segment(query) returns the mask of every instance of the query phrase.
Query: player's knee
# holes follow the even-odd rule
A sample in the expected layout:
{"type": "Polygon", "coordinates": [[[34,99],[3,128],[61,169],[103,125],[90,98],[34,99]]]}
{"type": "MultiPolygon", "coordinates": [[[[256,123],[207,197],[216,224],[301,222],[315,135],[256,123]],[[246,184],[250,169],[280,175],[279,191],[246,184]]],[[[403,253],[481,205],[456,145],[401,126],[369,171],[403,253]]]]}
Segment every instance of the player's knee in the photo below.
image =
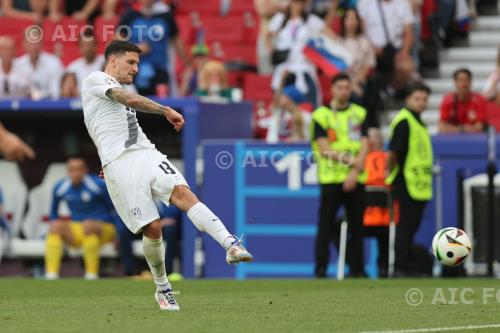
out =
{"type": "Polygon", "coordinates": [[[82,224],[84,235],[98,234],[99,232],[98,224],[96,222],[92,221],[83,221],[82,224]]]}
{"type": "Polygon", "coordinates": [[[199,201],[195,194],[187,187],[182,185],[177,185],[172,193],[171,199],[174,205],[175,205],[179,208],[184,207],[189,207],[195,204],[199,201]]]}
{"type": "Polygon", "coordinates": [[[151,239],[157,239],[161,238],[162,234],[162,226],[160,222],[160,220],[155,220],[143,228],[143,234],[147,237],[151,239]]]}
{"type": "Polygon", "coordinates": [[[62,230],[62,221],[56,220],[58,221],[53,221],[49,226],[49,233],[56,234],[61,234],[62,230]]]}

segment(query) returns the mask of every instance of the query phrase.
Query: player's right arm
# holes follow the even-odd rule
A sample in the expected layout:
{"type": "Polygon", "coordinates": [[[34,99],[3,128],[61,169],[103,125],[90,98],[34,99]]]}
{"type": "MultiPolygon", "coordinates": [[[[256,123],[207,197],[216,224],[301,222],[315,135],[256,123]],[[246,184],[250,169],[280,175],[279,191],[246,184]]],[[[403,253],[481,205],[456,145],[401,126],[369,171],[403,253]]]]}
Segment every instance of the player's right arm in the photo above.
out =
{"type": "Polygon", "coordinates": [[[107,90],[106,95],[119,103],[142,112],[156,114],[165,116],[167,119],[174,127],[178,132],[184,125],[184,121],[183,116],[168,106],[164,106],[150,99],[126,90],[122,88],[115,87],[107,90]]]}

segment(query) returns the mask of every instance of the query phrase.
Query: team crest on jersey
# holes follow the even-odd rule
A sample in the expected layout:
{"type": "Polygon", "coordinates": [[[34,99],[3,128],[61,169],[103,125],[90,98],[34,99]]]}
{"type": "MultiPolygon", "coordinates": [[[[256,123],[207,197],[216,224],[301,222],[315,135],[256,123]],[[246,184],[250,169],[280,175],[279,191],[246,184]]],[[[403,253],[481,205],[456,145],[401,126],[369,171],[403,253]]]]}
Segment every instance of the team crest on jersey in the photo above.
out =
{"type": "Polygon", "coordinates": [[[81,194],[81,199],[82,201],[87,203],[88,202],[91,200],[91,194],[89,192],[85,191],[84,190],[81,194]]]}
{"type": "Polygon", "coordinates": [[[111,85],[117,84],[117,82],[112,78],[106,77],[104,80],[106,84],[111,85]]]}
{"type": "Polygon", "coordinates": [[[142,215],[140,208],[136,207],[131,210],[131,212],[132,216],[137,219],[140,219],[142,215]]]}

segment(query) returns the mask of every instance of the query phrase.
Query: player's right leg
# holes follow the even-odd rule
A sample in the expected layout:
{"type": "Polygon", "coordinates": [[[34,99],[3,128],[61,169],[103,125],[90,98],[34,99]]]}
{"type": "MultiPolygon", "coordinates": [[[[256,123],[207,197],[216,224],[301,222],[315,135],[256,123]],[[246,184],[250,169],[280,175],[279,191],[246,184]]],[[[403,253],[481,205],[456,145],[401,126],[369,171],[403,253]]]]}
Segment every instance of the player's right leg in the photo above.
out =
{"type": "Polygon", "coordinates": [[[63,254],[63,241],[70,244],[73,243],[73,237],[68,222],[57,220],[50,223],[46,240],[45,263],[46,279],[53,280],[59,277],[60,266],[63,254]]]}
{"type": "Polygon", "coordinates": [[[174,187],[169,201],[181,210],[187,212],[188,217],[199,230],[207,233],[223,247],[226,251],[226,261],[230,264],[237,264],[241,262],[249,262],[253,261],[253,257],[246,249],[238,238],[230,234],[222,222],[208,207],[198,200],[197,196],[186,186],[182,185],[178,185],[174,187]]]}

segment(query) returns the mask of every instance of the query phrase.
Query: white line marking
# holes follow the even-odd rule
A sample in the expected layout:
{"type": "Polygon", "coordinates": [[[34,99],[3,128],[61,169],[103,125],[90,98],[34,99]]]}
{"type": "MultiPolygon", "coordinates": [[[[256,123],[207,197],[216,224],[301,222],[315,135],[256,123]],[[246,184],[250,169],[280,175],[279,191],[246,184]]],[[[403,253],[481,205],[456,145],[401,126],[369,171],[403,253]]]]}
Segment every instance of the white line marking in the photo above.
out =
{"type": "Polygon", "coordinates": [[[490,324],[488,325],[472,325],[462,326],[450,327],[428,328],[417,329],[397,330],[375,331],[365,331],[359,333],[416,333],[439,332],[457,331],[464,330],[474,330],[483,329],[496,328],[500,328],[500,324],[490,324]]]}

